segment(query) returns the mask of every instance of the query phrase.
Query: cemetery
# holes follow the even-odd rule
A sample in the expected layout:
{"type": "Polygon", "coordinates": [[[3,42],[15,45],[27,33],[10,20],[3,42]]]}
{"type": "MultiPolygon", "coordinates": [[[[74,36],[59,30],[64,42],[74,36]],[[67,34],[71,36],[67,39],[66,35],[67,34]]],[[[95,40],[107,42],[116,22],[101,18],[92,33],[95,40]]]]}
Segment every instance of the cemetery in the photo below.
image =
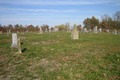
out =
{"type": "Polygon", "coordinates": [[[96,79],[105,80],[116,80],[120,79],[120,34],[117,34],[117,30],[115,29],[112,33],[107,31],[102,33],[102,29],[100,29],[96,27],[92,30],[90,29],[86,32],[87,29],[83,30],[83,32],[81,32],[77,31],[77,28],[75,24],[72,31],[71,32],[69,27],[67,31],[58,31],[57,27],[54,31],[50,31],[46,29],[44,32],[41,28],[39,31],[33,32],[29,32],[28,30],[24,31],[24,34],[18,33],[17,34],[18,30],[16,33],[10,32],[10,30],[6,30],[8,31],[1,34],[0,35],[0,80],[80,80],[78,79],[85,80],[98,80],[96,79]]]}

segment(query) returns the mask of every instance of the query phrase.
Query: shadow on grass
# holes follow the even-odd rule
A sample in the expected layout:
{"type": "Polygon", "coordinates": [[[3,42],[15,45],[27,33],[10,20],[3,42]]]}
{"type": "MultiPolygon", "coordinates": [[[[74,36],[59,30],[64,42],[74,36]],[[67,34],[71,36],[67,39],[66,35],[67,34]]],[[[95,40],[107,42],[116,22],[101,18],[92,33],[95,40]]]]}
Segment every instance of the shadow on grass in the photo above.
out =
{"type": "Polygon", "coordinates": [[[26,51],[28,49],[26,48],[25,47],[22,51],[22,53],[26,51]]]}

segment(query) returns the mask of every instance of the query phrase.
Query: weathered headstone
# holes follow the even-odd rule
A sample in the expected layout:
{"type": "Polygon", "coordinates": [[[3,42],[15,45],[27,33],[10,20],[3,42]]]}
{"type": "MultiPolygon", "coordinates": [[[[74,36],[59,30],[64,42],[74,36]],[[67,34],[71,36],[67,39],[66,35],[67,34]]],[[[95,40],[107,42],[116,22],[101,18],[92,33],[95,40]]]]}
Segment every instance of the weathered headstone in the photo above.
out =
{"type": "Polygon", "coordinates": [[[9,37],[11,33],[11,32],[10,28],[8,34],[9,32],[9,37]]]}
{"type": "Polygon", "coordinates": [[[106,32],[109,33],[109,29],[107,29],[106,32]]]}
{"type": "Polygon", "coordinates": [[[55,33],[56,31],[60,31],[59,30],[58,28],[54,28],[55,33]]]}
{"type": "Polygon", "coordinates": [[[17,34],[16,33],[12,33],[12,41],[11,48],[17,48],[18,47],[17,38],[17,34]]]}
{"type": "Polygon", "coordinates": [[[99,27],[98,33],[100,34],[102,31],[101,27],[100,29],[99,27]]]}
{"type": "Polygon", "coordinates": [[[83,32],[88,32],[87,29],[87,28],[82,29],[85,31],[83,32]]]}
{"type": "Polygon", "coordinates": [[[89,29],[89,34],[91,34],[91,29],[89,29]]]}
{"type": "Polygon", "coordinates": [[[42,28],[40,26],[39,33],[36,34],[42,34],[43,32],[42,33],[42,28]]]}
{"type": "Polygon", "coordinates": [[[71,34],[71,38],[74,39],[79,39],[79,37],[77,29],[76,24],[74,24],[74,27],[71,34]]]}
{"type": "Polygon", "coordinates": [[[18,38],[18,53],[22,53],[21,49],[21,45],[20,38],[18,38]]]}
{"type": "Polygon", "coordinates": [[[83,31],[82,29],[84,35],[85,31],[83,28],[83,31]]]}
{"type": "Polygon", "coordinates": [[[94,29],[94,33],[98,33],[97,30],[97,26],[95,26],[94,29]]]}
{"type": "Polygon", "coordinates": [[[120,32],[117,33],[120,34],[120,32]]]}
{"type": "Polygon", "coordinates": [[[0,31],[0,34],[2,34],[2,31],[0,31]]]}
{"type": "Polygon", "coordinates": [[[117,34],[117,30],[115,28],[114,32],[115,36],[117,34]]]}

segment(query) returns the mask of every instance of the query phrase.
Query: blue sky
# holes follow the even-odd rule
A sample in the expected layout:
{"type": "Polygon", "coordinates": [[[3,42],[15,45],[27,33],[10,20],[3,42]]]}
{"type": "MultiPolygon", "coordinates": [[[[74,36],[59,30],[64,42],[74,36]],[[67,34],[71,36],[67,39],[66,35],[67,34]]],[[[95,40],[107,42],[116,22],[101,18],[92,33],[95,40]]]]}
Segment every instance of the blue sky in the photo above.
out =
{"type": "Polygon", "coordinates": [[[67,22],[71,23],[70,24],[70,26],[73,26],[75,24],[79,25],[80,23],[83,27],[83,23],[84,19],[89,18],[90,18],[93,16],[94,16],[100,20],[101,20],[101,15],[107,14],[112,17],[114,16],[112,15],[116,13],[116,11],[120,11],[120,0],[0,0],[0,21],[1,25],[6,25],[12,24],[13,26],[16,24],[22,24],[23,26],[32,24],[32,25],[36,26],[36,25],[40,26],[44,24],[48,24],[51,28],[51,26],[53,27],[56,25],[64,24],[67,22]]]}

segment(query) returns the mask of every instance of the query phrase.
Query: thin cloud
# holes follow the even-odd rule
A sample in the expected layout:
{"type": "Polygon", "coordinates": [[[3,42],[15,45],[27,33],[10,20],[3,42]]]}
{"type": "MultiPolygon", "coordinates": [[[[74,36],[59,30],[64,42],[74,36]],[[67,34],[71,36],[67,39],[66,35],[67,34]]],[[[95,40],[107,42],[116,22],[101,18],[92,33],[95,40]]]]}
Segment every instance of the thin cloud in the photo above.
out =
{"type": "Polygon", "coordinates": [[[46,9],[26,9],[14,8],[6,8],[0,7],[0,11],[4,11],[7,10],[5,11],[9,10],[12,11],[10,10],[17,11],[29,11],[42,12],[77,12],[79,10],[70,9],[72,10],[58,10],[46,9]]]}
{"type": "Polygon", "coordinates": [[[88,1],[90,0],[83,0],[85,1],[81,0],[73,0],[75,1],[67,0],[62,1],[58,0],[45,0],[47,1],[43,0],[4,0],[0,1],[0,3],[11,4],[16,4],[14,5],[23,4],[23,5],[28,4],[41,5],[86,5],[90,4],[88,5],[96,4],[100,4],[113,3],[113,1],[116,5],[119,1],[120,4],[120,1],[118,0],[94,0],[88,1]]]}

